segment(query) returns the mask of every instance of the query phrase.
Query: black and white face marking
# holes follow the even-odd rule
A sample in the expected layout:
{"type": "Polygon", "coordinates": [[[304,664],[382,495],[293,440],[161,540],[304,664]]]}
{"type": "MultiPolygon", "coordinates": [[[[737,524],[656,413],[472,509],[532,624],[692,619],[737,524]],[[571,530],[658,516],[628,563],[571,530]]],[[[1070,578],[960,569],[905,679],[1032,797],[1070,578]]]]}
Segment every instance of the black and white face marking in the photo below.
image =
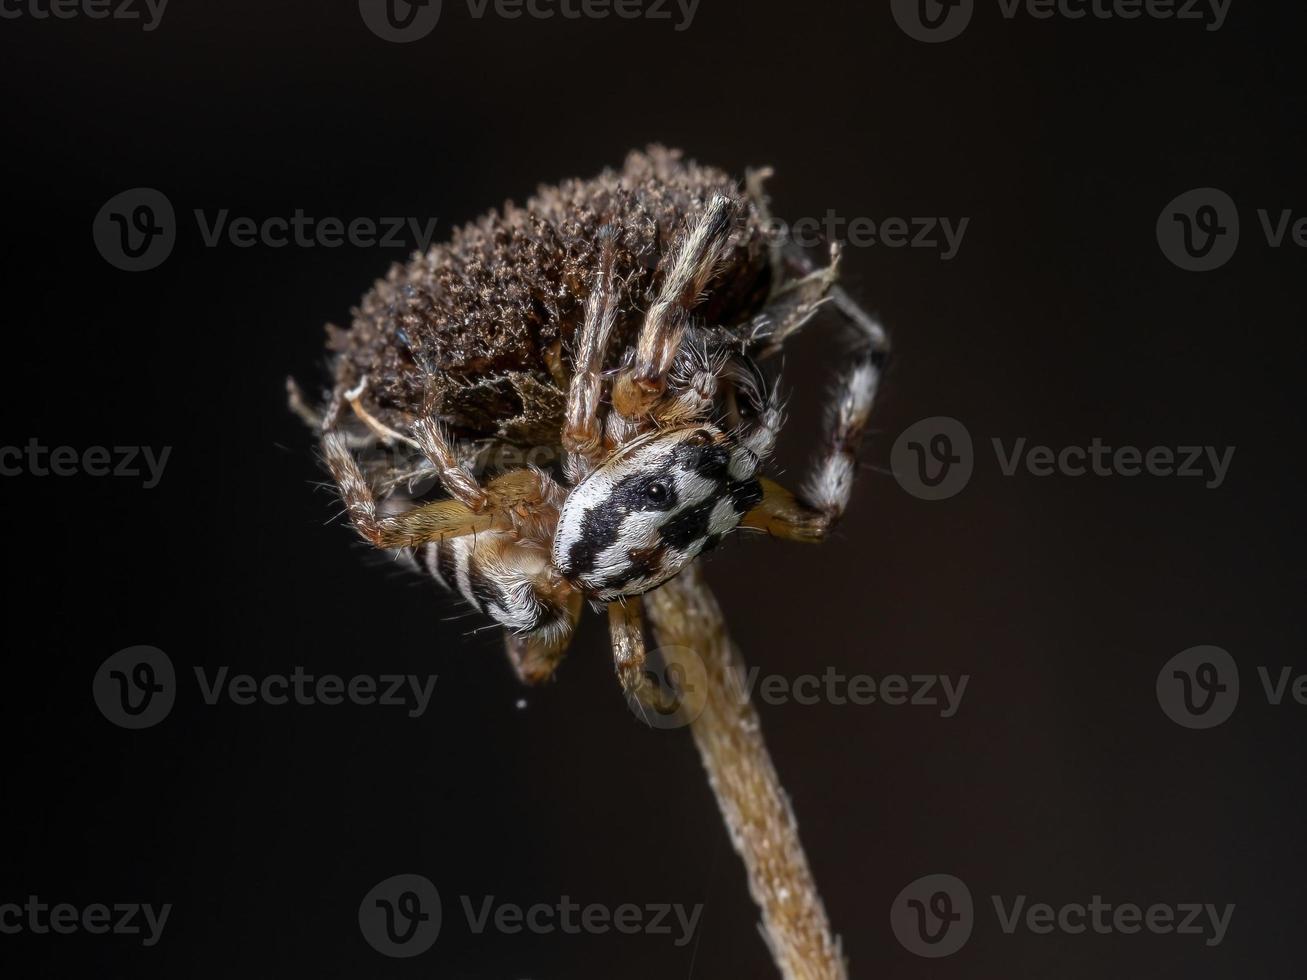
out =
{"type": "Polygon", "coordinates": [[[605,601],[646,592],[676,575],[685,565],[737,526],[742,516],[762,499],[761,489],[754,475],[757,459],[751,451],[730,441],[719,429],[706,425],[660,433],[630,445],[598,468],[572,490],[562,509],[553,545],[552,559],[556,568],[587,595],[605,601]]]}

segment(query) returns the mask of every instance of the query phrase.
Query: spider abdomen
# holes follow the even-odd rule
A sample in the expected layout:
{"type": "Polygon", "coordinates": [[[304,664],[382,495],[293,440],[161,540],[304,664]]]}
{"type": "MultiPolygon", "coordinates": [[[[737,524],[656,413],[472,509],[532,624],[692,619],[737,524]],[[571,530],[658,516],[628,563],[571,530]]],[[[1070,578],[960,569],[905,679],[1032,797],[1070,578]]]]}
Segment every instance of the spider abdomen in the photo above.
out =
{"type": "Polygon", "coordinates": [[[548,555],[540,550],[534,555],[526,554],[512,532],[488,532],[483,534],[430,542],[407,550],[406,555],[418,572],[428,575],[444,588],[461,596],[469,606],[513,632],[524,634],[546,629],[552,622],[567,618],[566,605],[553,605],[539,586],[540,580],[548,577],[548,555]]]}

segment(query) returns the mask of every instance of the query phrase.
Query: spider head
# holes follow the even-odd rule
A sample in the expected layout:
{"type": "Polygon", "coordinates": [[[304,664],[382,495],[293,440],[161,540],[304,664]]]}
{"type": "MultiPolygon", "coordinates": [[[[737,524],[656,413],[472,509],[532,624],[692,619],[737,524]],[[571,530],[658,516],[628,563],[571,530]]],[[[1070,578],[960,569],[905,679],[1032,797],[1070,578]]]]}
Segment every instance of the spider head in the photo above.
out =
{"type": "Polygon", "coordinates": [[[739,524],[741,517],[761,499],[761,490],[754,474],[757,459],[714,425],[698,425],[661,431],[640,438],[619,449],[572,490],[562,508],[553,544],[553,563],[558,570],[591,598],[607,601],[644,593],[664,583],[739,524]]]}

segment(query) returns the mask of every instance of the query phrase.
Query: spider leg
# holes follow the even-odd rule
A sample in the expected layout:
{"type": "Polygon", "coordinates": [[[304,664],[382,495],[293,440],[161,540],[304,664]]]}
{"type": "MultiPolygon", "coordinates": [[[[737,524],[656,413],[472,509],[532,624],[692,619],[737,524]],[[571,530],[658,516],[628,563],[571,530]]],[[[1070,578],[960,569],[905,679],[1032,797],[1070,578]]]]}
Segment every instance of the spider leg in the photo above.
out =
{"type": "Polygon", "coordinates": [[[732,359],[723,372],[723,376],[733,382],[737,416],[740,397],[747,403],[751,411],[750,417],[740,419],[734,433],[735,450],[730,467],[731,478],[738,481],[752,479],[774,449],[784,419],[778,384],[769,383],[754,360],[745,354],[732,359]]]}
{"type": "Polygon", "coordinates": [[[571,634],[567,635],[561,644],[554,645],[528,636],[522,636],[510,630],[504,630],[505,648],[510,662],[520,682],[528,686],[537,686],[552,678],[571,641],[571,634]]]}
{"type": "MultiPolygon", "coordinates": [[[[863,336],[864,342],[872,351],[888,352],[889,344],[887,334],[878,319],[868,313],[839,285],[832,283],[829,292],[830,305],[848,322],[858,329],[863,336]]],[[[817,271],[815,264],[803,249],[792,243],[786,243],[782,249],[783,271],[806,277],[817,271]]],[[[839,254],[832,246],[832,266],[839,254]]]]}
{"type": "Polygon", "coordinates": [[[369,379],[365,374],[358,384],[344,393],[343,398],[350,406],[355,416],[379,439],[388,446],[400,441],[416,447],[415,441],[386,426],[365,409],[362,403],[362,398],[367,388],[369,379]]]}
{"type": "Polygon", "coordinates": [[[721,194],[712,199],[701,217],[679,240],[671,256],[658,295],[645,317],[632,363],[618,378],[614,386],[613,403],[615,410],[629,420],[648,415],[666,389],[667,375],[671,369],[686,329],[688,319],[726,255],[739,207],[738,203],[721,194]]]}
{"type": "Polygon", "coordinates": [[[639,696],[641,690],[648,682],[645,672],[646,654],[643,632],[643,600],[637,596],[608,604],[610,630],[616,671],[624,693],[639,696]]]}
{"type": "Polygon", "coordinates": [[[837,290],[838,270],[841,253],[840,247],[836,244],[831,247],[830,262],[827,266],[813,270],[779,288],[770,298],[767,304],[754,318],[752,325],[753,340],[765,343],[759,356],[767,357],[780,350],[784,343],[806,325],[824,304],[833,300],[833,292],[837,290]]]}
{"type": "Polygon", "coordinates": [[[773,287],[768,306],[755,320],[755,326],[762,328],[761,335],[774,340],[765,353],[772,354],[784,338],[804,326],[828,294],[839,294],[850,306],[854,305],[836,284],[840,248],[837,242],[831,242],[831,262],[825,269],[819,269],[805,251],[780,232],[785,228],[774,219],[764,184],[775,174],[771,167],[746,171],[745,190],[769,236],[769,262],[773,287]]]}
{"type": "MultiPolygon", "coordinates": [[[[307,400],[302,389],[293,377],[287,377],[286,381],[287,403],[288,409],[310,429],[319,434],[326,426],[326,414],[312,406],[307,400]]],[[[363,449],[372,447],[377,442],[377,434],[373,431],[361,432],[348,432],[338,428],[347,446],[351,448],[363,449]]]]}
{"type": "Polygon", "coordinates": [[[626,697],[646,708],[665,716],[680,708],[679,695],[666,691],[646,668],[647,656],[644,635],[644,602],[642,597],[634,596],[608,604],[610,628],[616,671],[626,697]]]}
{"type": "Polygon", "coordinates": [[[548,681],[554,674],[571,644],[581,609],[581,602],[579,592],[569,605],[567,616],[552,623],[549,628],[525,634],[505,629],[505,647],[510,662],[518,678],[524,685],[535,686],[548,681]]]}
{"type": "Polygon", "coordinates": [[[494,516],[489,512],[475,512],[459,500],[442,500],[427,504],[397,515],[381,516],[373,492],[343,437],[338,432],[330,431],[323,434],[322,449],[324,459],[338,487],[352,522],[361,535],[376,547],[386,549],[412,547],[430,541],[476,533],[491,529],[494,516]]]}
{"type": "Polygon", "coordinates": [[[424,415],[413,422],[411,429],[417,446],[432,465],[440,482],[453,499],[472,511],[480,512],[490,508],[491,496],[478,483],[463,461],[459,457],[440,423],[431,415],[424,415]]]}
{"type": "Polygon", "coordinates": [[[786,338],[804,326],[825,299],[848,321],[861,331],[873,350],[884,350],[888,345],[883,327],[860,307],[837,282],[837,267],[840,253],[838,243],[832,243],[830,265],[820,270],[803,248],[775,234],[776,226],[764,184],[773,174],[771,167],[747,171],[745,189],[764,225],[773,232],[770,251],[773,292],[768,305],[754,322],[768,342],[764,356],[775,352],[786,338]]]}
{"type": "Polygon", "coordinates": [[[616,229],[609,226],[600,231],[600,262],[586,307],[584,320],[573,357],[574,371],[569,388],[562,442],[567,454],[564,463],[565,473],[573,484],[580,482],[596,464],[603,452],[603,429],[598,419],[602,386],[603,367],[609,339],[618,312],[614,276],[616,229]]]}
{"type": "Polygon", "coordinates": [[[287,402],[289,410],[294,414],[309,428],[316,431],[321,429],[323,422],[322,414],[309,405],[297,381],[292,377],[286,377],[287,402]]]}
{"type": "Polygon", "coordinates": [[[824,449],[815,470],[796,495],[770,480],[762,479],[763,500],[742,518],[741,526],[764,530],[775,536],[792,540],[813,542],[822,540],[843,514],[851,495],[856,469],[856,453],[869,417],[885,359],[883,351],[868,351],[861,355],[839,383],[829,412],[824,449]]]}
{"type": "MultiPolygon", "coordinates": [[[[459,457],[445,431],[435,417],[434,400],[425,413],[411,424],[412,438],[386,426],[368,412],[361,402],[369,384],[366,374],[355,386],[343,394],[343,400],[349,404],[354,414],[387,445],[402,442],[418,449],[427,459],[440,482],[453,499],[474,512],[485,511],[491,504],[490,496],[482,489],[465,464],[459,457]]],[[[333,412],[323,421],[323,429],[335,433],[337,413],[333,412]]],[[[432,385],[432,391],[439,390],[438,386],[432,385]]]]}

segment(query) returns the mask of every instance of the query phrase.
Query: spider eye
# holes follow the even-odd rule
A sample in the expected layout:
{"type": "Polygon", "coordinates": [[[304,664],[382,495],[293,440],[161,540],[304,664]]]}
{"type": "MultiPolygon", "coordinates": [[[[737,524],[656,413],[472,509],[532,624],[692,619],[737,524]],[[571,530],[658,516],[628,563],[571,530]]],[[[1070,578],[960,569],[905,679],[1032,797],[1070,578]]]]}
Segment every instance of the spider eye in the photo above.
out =
{"type": "Polygon", "coordinates": [[[645,494],[648,499],[655,503],[664,503],[668,498],[671,491],[665,482],[657,481],[651,483],[646,487],[645,494]]]}
{"type": "Polygon", "coordinates": [[[709,445],[712,440],[711,434],[704,430],[698,430],[686,439],[686,444],[692,447],[703,447],[709,445]]]}

